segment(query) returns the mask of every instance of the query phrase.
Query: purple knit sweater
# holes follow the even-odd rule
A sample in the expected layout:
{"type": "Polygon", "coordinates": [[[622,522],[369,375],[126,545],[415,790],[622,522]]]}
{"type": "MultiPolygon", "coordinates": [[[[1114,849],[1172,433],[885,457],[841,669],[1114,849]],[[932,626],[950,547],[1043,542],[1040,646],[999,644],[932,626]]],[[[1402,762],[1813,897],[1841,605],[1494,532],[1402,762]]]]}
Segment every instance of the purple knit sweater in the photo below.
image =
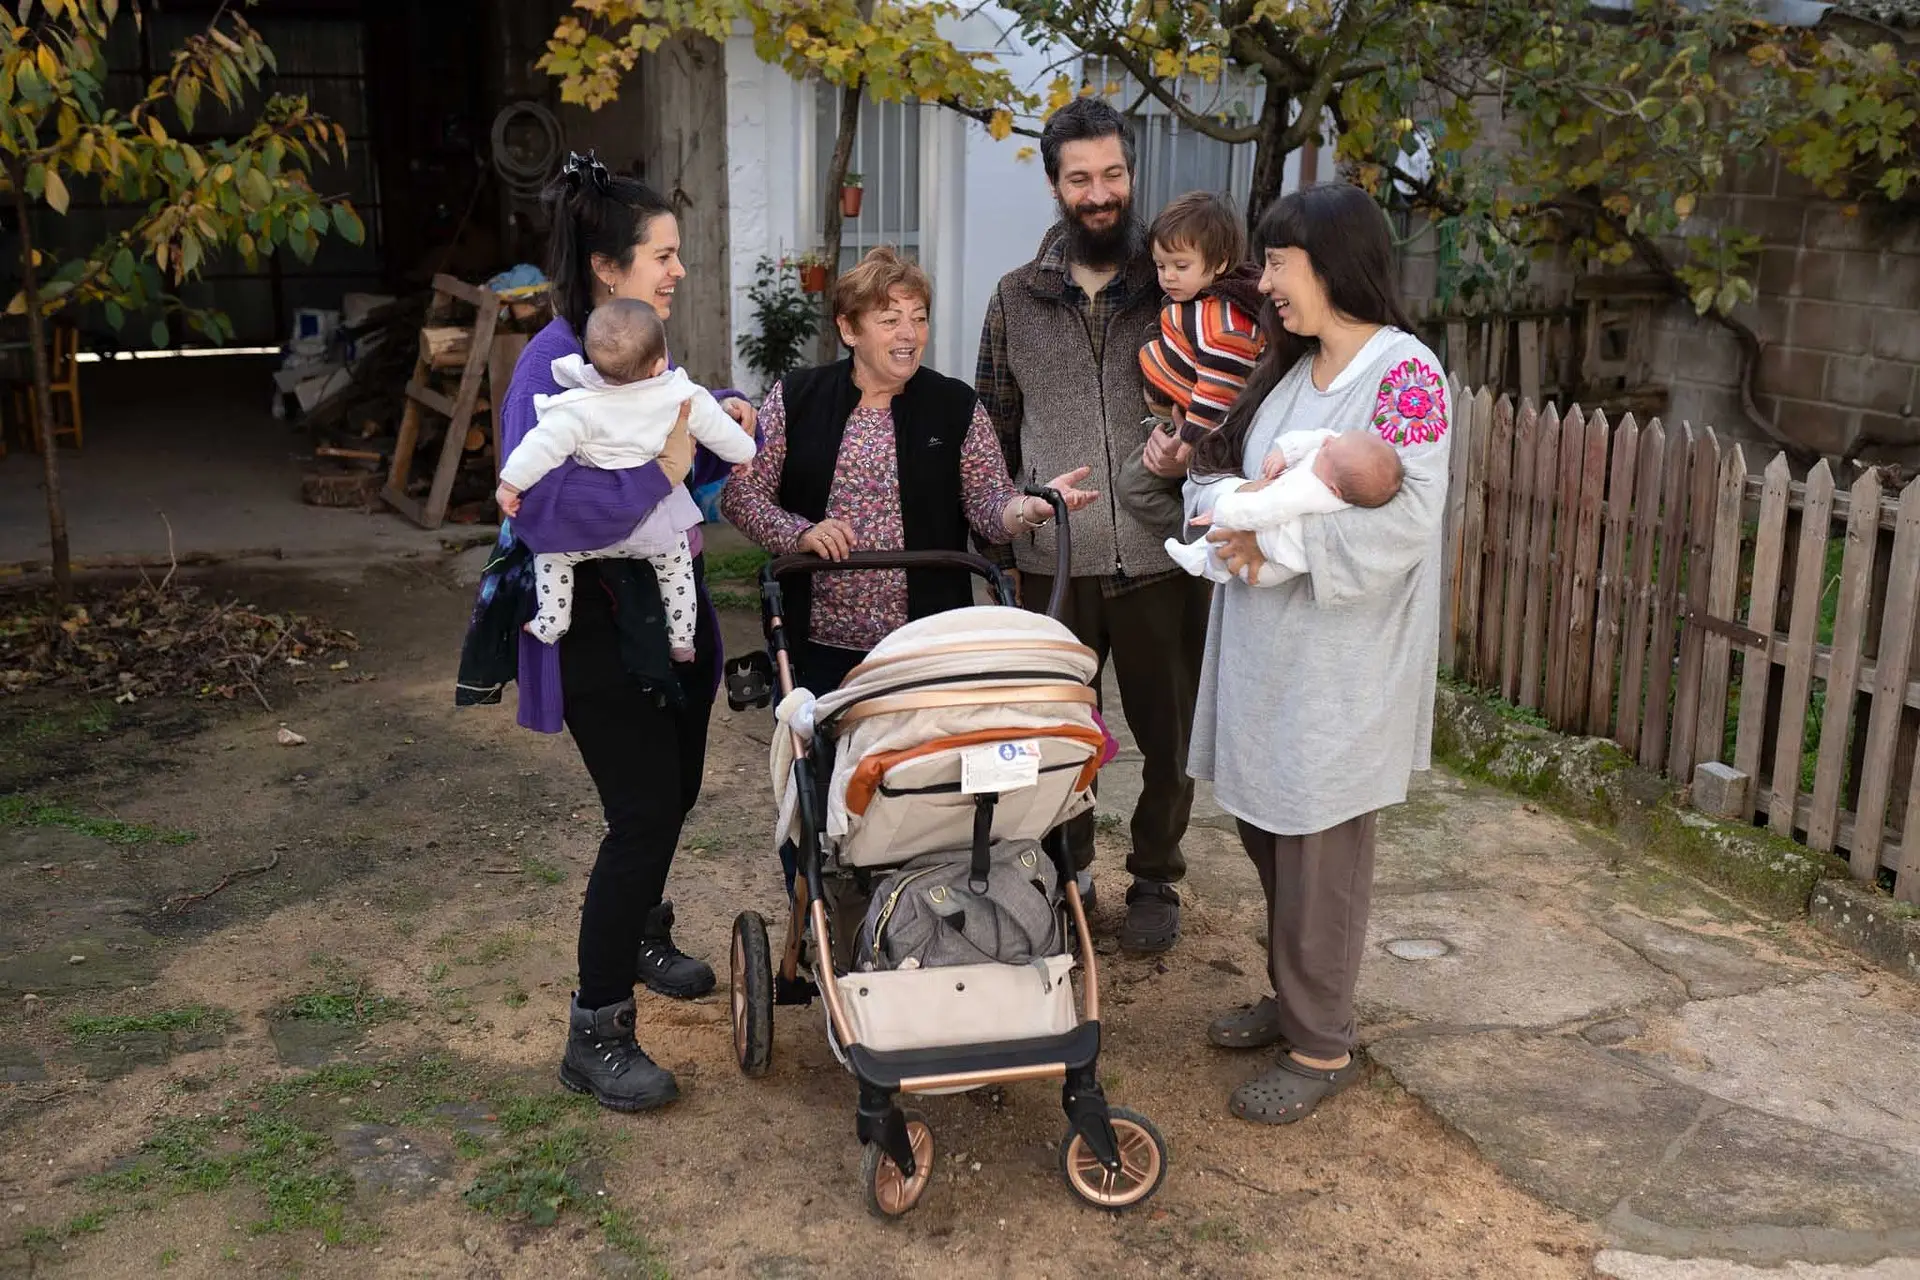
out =
{"type": "MultiPolygon", "coordinates": [[[[511,521],[515,535],[535,554],[594,550],[622,540],[673,488],[657,462],[622,470],[601,470],[582,466],[569,458],[523,494],[520,514],[511,521]]],[[[518,359],[500,414],[503,452],[509,455],[536,422],[534,396],[564,391],[550,374],[554,359],[584,352],[568,321],[557,317],[530,341],[518,359]]],[[[523,633],[519,639],[517,723],[538,732],[559,733],[565,725],[558,649],[523,633]]],[[[707,484],[729,473],[729,464],[699,447],[687,483],[691,488],[707,484]]],[[[702,548],[700,530],[689,530],[689,547],[697,556],[702,548]]],[[[734,390],[715,391],[716,399],[742,398],[734,390]]],[[[700,586],[703,608],[711,612],[703,581],[700,586]]]]}

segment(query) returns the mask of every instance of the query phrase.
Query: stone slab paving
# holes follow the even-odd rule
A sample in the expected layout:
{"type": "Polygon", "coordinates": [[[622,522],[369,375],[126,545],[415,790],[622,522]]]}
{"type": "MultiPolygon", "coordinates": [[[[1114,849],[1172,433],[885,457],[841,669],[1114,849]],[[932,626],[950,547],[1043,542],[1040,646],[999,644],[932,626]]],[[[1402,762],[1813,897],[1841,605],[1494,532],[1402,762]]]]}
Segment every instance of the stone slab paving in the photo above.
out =
{"type": "MultiPolygon", "coordinates": [[[[1889,1260],[1884,1275],[1920,1275],[1920,991],[1820,944],[1807,931],[1754,917],[1706,888],[1636,864],[1629,853],[1506,795],[1438,775],[1408,806],[1409,817],[1384,822],[1369,964],[1360,987],[1370,1055],[1532,1194],[1598,1222],[1605,1238],[1634,1256],[1772,1267],[1774,1276],[1787,1262],[1857,1267],[1889,1260]],[[1429,960],[1400,960],[1388,946],[1415,936],[1447,943],[1446,954],[1429,960]],[[1543,891],[1538,868],[1560,866],[1586,860],[1589,873],[1543,891]],[[1469,865],[1475,888],[1433,887],[1435,866],[1469,865]]],[[[1620,1278],[1743,1276],[1741,1271],[1637,1270],[1628,1261],[1620,1278]]]]}
{"type": "MultiPolygon", "coordinates": [[[[1438,773],[1418,782],[1409,802],[1382,814],[1368,955],[1359,990],[1361,1037],[1373,1059],[1531,1194],[1594,1221],[1608,1245],[1595,1270],[1613,1280],[1920,1280],[1920,989],[1828,945],[1808,928],[1759,917],[1707,887],[1640,858],[1600,832],[1563,820],[1516,796],[1438,773]]],[[[1189,839],[1188,909],[1205,919],[1225,908],[1244,918],[1258,892],[1238,855],[1232,823],[1201,784],[1189,839]]],[[[1110,673],[1103,693],[1123,754],[1102,776],[1101,811],[1123,821],[1139,792],[1138,759],[1110,673]]]]}

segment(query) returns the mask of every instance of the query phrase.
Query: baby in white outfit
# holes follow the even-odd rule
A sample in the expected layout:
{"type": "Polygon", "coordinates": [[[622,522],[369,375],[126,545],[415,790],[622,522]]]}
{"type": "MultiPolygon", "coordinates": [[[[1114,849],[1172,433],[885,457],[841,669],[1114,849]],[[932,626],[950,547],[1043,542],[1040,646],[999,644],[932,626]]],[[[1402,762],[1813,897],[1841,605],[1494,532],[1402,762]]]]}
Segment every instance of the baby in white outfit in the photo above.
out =
{"type": "MultiPolygon", "coordinates": [[[[1330,513],[1352,506],[1379,507],[1398,493],[1403,472],[1394,448],[1372,431],[1337,432],[1323,429],[1283,433],[1263,463],[1262,480],[1248,483],[1235,474],[1200,479],[1202,514],[1191,520],[1194,525],[1253,532],[1266,562],[1252,586],[1275,586],[1307,571],[1301,516],[1330,513]]],[[[1187,572],[1221,584],[1232,580],[1218,555],[1218,545],[1204,540],[1188,543],[1169,538],[1164,545],[1170,557],[1187,572]]]]}
{"type": "MultiPolygon", "coordinates": [[[[730,418],[708,391],[693,384],[683,370],[668,370],[664,328],[657,313],[644,302],[615,298],[591,312],[583,334],[586,359],[571,354],[552,362],[553,377],[567,391],[533,397],[538,421],[506,459],[496,499],[505,515],[518,515],[521,494],[567,458],[603,470],[632,468],[655,460],[674,428],[683,403],[689,402],[688,426],[693,438],[728,463],[743,463],[755,455],[754,439],[730,418]]],[[[687,532],[701,523],[701,512],[683,485],[678,484],[623,541],[592,551],[536,555],[537,612],[525,629],[545,643],[555,644],[570,626],[574,563],[599,558],[645,558],[654,568],[666,615],[670,649],[676,662],[693,660],[698,606],[687,532]]]]}

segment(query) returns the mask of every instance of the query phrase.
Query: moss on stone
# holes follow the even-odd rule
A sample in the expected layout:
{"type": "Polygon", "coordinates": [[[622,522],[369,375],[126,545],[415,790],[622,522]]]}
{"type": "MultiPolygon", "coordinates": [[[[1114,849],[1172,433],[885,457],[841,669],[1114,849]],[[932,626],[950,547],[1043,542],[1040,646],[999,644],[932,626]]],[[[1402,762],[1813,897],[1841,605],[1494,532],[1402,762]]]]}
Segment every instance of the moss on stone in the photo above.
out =
{"type": "Polygon", "coordinates": [[[1645,844],[1651,851],[1698,874],[1705,875],[1751,903],[1779,915],[1803,916],[1814,887],[1823,879],[1844,877],[1849,873],[1845,863],[1757,828],[1724,822],[1693,811],[1664,806],[1650,813],[1645,844]]]}
{"type": "Polygon", "coordinates": [[[1436,694],[1434,755],[1457,771],[1537,799],[1560,812],[1614,831],[1627,841],[1723,887],[1749,903],[1775,914],[1804,915],[1812,888],[1823,879],[1848,873],[1841,861],[1755,828],[1720,822],[1678,806],[1678,788],[1639,765],[1615,743],[1601,738],[1572,738],[1505,717],[1474,694],[1443,684],[1436,694]]]}

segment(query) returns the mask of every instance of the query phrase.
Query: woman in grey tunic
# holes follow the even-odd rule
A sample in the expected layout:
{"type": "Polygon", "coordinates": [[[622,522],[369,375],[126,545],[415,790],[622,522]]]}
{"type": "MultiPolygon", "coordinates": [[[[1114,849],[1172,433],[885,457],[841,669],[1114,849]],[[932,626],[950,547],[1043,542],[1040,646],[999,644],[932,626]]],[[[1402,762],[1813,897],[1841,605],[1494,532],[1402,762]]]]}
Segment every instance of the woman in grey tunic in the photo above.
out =
{"type": "MultiPolygon", "coordinates": [[[[1254,534],[1213,530],[1229,568],[1251,570],[1214,593],[1188,772],[1213,782],[1218,803],[1238,819],[1242,842],[1259,873],[1268,908],[1272,996],[1224,1016],[1209,1029],[1214,1043],[1237,1048],[1280,1046],[1274,1067],[1233,1091],[1231,1110],[1262,1123],[1291,1123],[1358,1077],[1352,1000],[1367,931],[1376,812],[1404,800],[1411,771],[1427,768],[1436,664],[1440,550],[1447,475],[1448,390],[1436,356],[1416,339],[1395,294],[1392,249],[1384,216],[1368,195],[1350,186],[1328,185],[1288,195],[1270,208],[1257,225],[1268,346],[1232,416],[1193,454],[1193,476],[1236,472],[1253,480],[1280,432],[1322,428],[1376,431],[1398,450],[1404,470],[1401,491],[1385,505],[1303,517],[1307,573],[1266,589],[1248,585],[1264,558],[1254,534]]],[[[1188,479],[1188,517],[1208,504],[1202,485],[1188,479]]]]}

